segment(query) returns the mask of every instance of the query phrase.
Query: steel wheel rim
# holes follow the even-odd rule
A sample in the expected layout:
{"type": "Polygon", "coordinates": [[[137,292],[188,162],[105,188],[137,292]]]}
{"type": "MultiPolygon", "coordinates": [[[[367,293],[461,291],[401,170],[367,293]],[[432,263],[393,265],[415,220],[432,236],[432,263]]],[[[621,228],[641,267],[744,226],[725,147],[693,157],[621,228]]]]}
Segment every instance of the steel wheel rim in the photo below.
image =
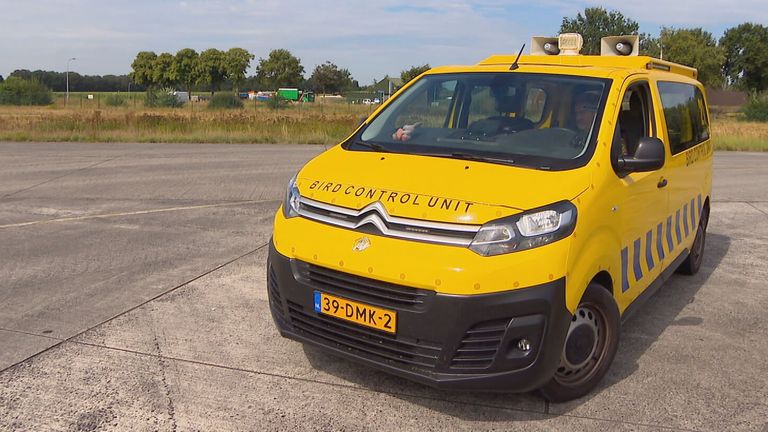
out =
{"type": "MultiPolygon", "coordinates": [[[[603,361],[607,351],[607,342],[610,330],[608,329],[605,315],[595,304],[585,303],[578,307],[572,319],[561,355],[560,363],[555,374],[555,379],[562,384],[576,386],[592,378],[603,361]],[[587,329],[592,329],[594,333],[594,345],[590,348],[586,348],[589,352],[585,359],[579,362],[573,360],[581,360],[579,355],[574,356],[572,352],[568,354],[569,346],[573,348],[575,342],[578,348],[585,348],[585,339],[581,339],[581,346],[572,338],[581,336],[575,332],[579,331],[583,333],[587,329]]],[[[576,353],[583,355],[583,351],[576,353]]]]}

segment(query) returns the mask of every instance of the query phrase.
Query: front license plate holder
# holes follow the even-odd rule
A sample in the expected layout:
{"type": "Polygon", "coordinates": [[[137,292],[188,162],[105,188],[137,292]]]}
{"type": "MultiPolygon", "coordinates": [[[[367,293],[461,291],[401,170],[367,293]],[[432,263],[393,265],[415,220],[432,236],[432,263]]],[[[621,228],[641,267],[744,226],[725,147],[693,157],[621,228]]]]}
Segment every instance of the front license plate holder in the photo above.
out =
{"type": "Polygon", "coordinates": [[[317,313],[330,316],[370,328],[392,334],[396,334],[397,315],[396,311],[378,307],[355,301],[333,295],[319,291],[314,291],[314,309],[317,313]]]}

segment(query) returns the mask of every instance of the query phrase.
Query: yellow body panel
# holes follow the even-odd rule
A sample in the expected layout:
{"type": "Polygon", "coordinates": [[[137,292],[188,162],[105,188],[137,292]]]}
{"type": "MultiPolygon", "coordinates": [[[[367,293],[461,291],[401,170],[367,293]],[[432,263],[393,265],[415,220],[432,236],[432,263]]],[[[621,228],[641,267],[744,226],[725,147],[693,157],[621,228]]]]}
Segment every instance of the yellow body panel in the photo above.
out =
{"type": "Polygon", "coordinates": [[[283,255],[324,267],[388,282],[449,294],[467,295],[492,293],[530,286],[565,276],[565,267],[569,246],[568,238],[548,246],[515,253],[484,258],[465,247],[440,245],[366,234],[326,225],[299,217],[286,220],[280,210],[275,217],[274,242],[276,250],[283,255]],[[371,247],[361,252],[352,251],[356,241],[363,237],[370,238],[371,247]]]}
{"type": "MultiPolygon", "coordinates": [[[[434,244],[360,233],[297,217],[286,219],[279,210],[275,218],[273,241],[278,252],[288,257],[364,277],[449,294],[473,295],[522,289],[566,277],[566,306],[574,312],[589,282],[602,272],[609,275],[619,309],[623,312],[682,251],[689,249],[694,239],[696,215],[686,214],[690,223],[687,234],[671,248],[667,245],[667,220],[688,206],[698,212],[711,194],[712,146],[709,140],[673,157],[668,150],[664,169],[648,173],[634,173],[620,179],[612,169],[610,150],[622,95],[629,84],[638,79],[648,80],[651,90],[659,139],[668,142],[656,81],[672,81],[693,84],[701,88],[694,69],[643,57],[545,57],[523,56],[515,73],[548,73],[607,78],[612,80],[598,133],[596,150],[585,166],[573,170],[548,171],[437,157],[351,151],[335,146],[306,165],[297,175],[297,185],[302,195],[314,200],[357,210],[379,200],[390,215],[429,221],[479,225],[498,218],[569,199],[579,210],[575,232],[567,238],[539,248],[490,257],[481,256],[465,247],[434,244]],[[368,236],[372,246],[361,252],[352,249],[359,238],[368,236]],[[668,68],[668,73],[647,66],[651,61],[668,68]],[[671,185],[666,189],[656,188],[663,176],[671,185]]],[[[513,57],[496,55],[475,66],[452,66],[433,69],[426,74],[472,72],[508,71],[513,57]]],[[[372,119],[413,82],[411,82],[371,115],[372,119]]]]}
{"type": "Polygon", "coordinates": [[[554,172],[438,157],[368,152],[349,152],[337,146],[329,150],[303,169],[297,177],[297,184],[302,195],[315,200],[358,210],[373,202],[380,201],[391,215],[432,221],[467,224],[478,224],[564,199],[573,199],[590,185],[590,171],[582,169],[554,172]]]}

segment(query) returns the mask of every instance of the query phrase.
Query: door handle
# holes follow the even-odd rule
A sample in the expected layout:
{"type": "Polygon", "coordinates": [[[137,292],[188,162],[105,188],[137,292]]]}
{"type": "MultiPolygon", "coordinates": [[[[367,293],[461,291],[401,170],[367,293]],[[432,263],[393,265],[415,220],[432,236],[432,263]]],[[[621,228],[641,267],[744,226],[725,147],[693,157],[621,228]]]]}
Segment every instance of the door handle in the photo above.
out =
{"type": "Polygon", "coordinates": [[[666,187],[668,183],[667,179],[663,178],[658,182],[657,186],[658,188],[662,188],[666,187]]]}

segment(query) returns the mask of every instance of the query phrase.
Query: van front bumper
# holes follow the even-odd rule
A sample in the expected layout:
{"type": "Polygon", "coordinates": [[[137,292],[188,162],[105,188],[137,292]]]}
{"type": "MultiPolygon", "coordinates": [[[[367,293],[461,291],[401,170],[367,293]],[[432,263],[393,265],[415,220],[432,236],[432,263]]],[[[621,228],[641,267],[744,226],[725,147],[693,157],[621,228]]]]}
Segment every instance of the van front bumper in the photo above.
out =
{"type": "Polygon", "coordinates": [[[361,277],[287,258],[279,253],[271,242],[268,263],[268,290],[271,313],[282,336],[319,347],[341,356],[402,377],[441,389],[517,392],[533,390],[545,384],[553,375],[559,364],[562,349],[572,315],[565,306],[565,277],[542,285],[493,294],[471,295],[446,295],[361,277]],[[397,333],[392,335],[314,312],[314,291],[324,292],[397,312],[397,333]],[[520,340],[525,340],[530,347],[529,351],[522,351],[520,340]]]}

